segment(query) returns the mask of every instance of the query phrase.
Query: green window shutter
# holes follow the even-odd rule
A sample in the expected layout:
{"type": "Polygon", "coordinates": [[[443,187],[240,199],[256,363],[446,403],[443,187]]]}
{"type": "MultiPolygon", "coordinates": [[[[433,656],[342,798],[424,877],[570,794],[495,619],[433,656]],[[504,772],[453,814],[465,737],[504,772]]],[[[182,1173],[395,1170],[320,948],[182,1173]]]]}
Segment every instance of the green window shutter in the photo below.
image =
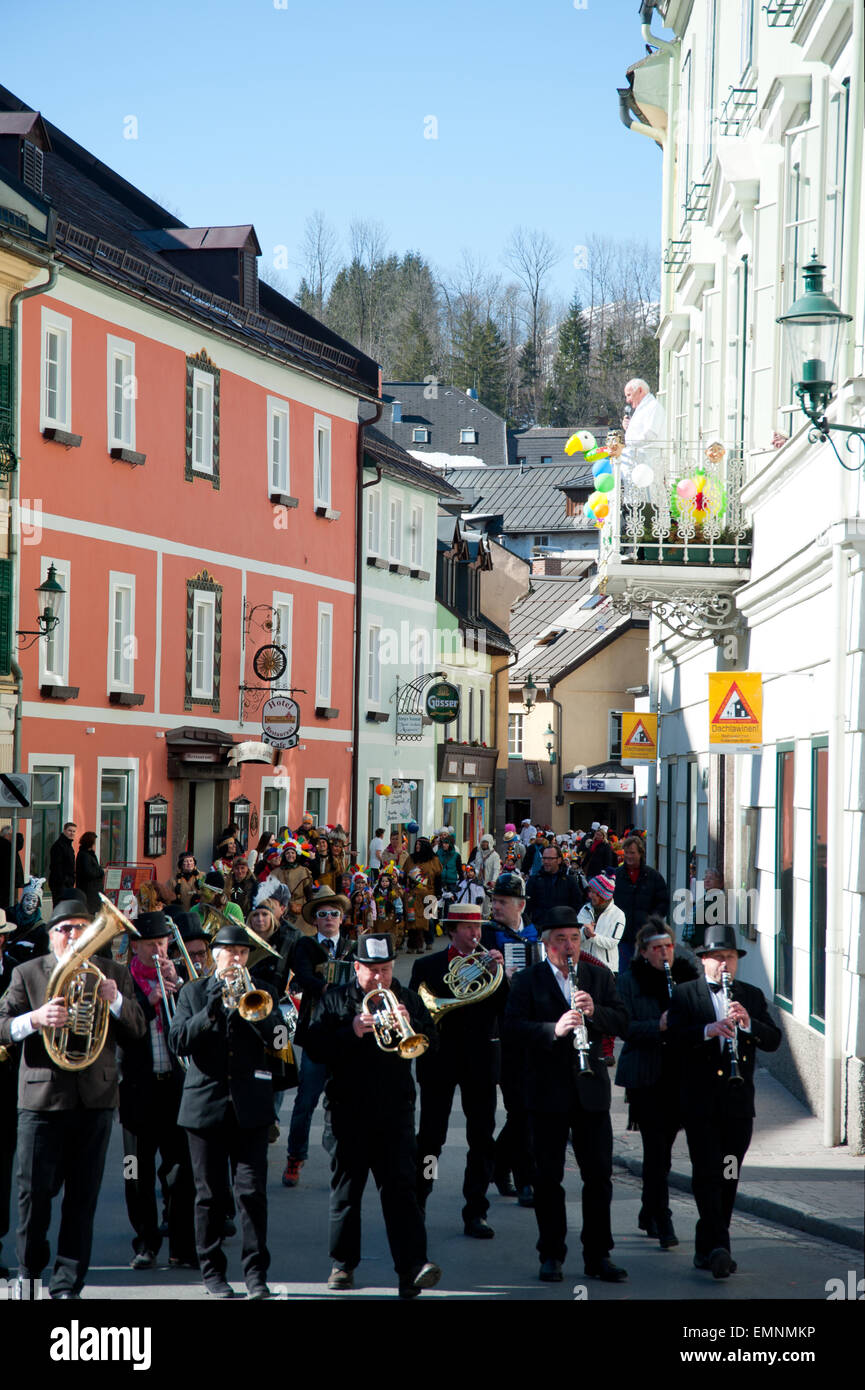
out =
{"type": "Polygon", "coordinates": [[[9,675],[11,671],[12,633],[12,562],[8,559],[0,559],[0,675],[9,675]]]}
{"type": "Polygon", "coordinates": [[[11,327],[0,327],[0,443],[11,447],[13,439],[13,331],[11,327]]]}

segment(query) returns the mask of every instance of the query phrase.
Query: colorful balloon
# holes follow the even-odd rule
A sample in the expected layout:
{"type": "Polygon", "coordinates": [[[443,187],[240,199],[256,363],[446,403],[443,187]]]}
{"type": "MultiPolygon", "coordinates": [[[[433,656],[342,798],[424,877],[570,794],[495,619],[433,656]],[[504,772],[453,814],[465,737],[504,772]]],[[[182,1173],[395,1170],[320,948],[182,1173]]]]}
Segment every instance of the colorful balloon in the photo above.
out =
{"type": "Polygon", "coordinates": [[[612,466],[606,458],[595,463],[592,469],[592,475],[595,479],[608,474],[612,475],[613,471],[612,466]]]}
{"type": "Polygon", "coordinates": [[[588,499],[588,505],[596,514],[598,510],[598,505],[603,499],[603,493],[597,490],[591,493],[588,499]]]}
{"type": "Polygon", "coordinates": [[[676,489],[677,496],[680,502],[684,502],[695,498],[697,494],[697,485],[693,479],[688,478],[677,482],[676,489]]]}
{"type": "Polygon", "coordinates": [[[593,509],[596,519],[603,521],[609,513],[609,503],[606,497],[602,495],[600,501],[593,509]]]}
{"type": "Polygon", "coordinates": [[[608,494],[615,488],[615,480],[612,474],[606,474],[596,478],[596,484],[597,490],[603,494],[608,494]]]}
{"type": "Polygon", "coordinates": [[[636,465],[633,469],[631,476],[631,480],[634,486],[642,489],[650,487],[654,480],[654,475],[653,470],[650,465],[643,463],[636,465]]]}

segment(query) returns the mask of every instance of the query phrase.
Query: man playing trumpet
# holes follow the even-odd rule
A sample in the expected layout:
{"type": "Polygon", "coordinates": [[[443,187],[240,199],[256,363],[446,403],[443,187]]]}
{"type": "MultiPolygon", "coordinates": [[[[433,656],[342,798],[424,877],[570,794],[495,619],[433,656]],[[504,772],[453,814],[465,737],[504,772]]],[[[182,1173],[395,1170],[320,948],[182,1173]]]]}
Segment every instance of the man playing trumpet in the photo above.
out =
{"type": "Polygon", "coordinates": [[[354,1288],[354,1271],[361,1259],[361,1209],[363,1193],[370,1171],[379,1189],[383,1216],[402,1298],[413,1298],[437,1283],[442,1271],[427,1260],[425,1221],[416,1197],[415,1087],[409,1059],[377,1032],[373,1009],[364,1001],[376,991],[390,991],[397,1016],[387,1019],[391,1038],[396,1043],[401,1032],[425,1036],[431,1051],[437,1044],[435,1027],[419,997],[393,980],[394,947],[390,935],[367,933],[358,938],[353,980],[346,986],[331,986],[318,1000],[300,1039],[312,1059],[327,1066],[326,1101],[331,1125],[325,1127],[325,1142],[331,1157],[330,1252],[333,1264],[327,1287],[340,1291],[354,1288]]]}

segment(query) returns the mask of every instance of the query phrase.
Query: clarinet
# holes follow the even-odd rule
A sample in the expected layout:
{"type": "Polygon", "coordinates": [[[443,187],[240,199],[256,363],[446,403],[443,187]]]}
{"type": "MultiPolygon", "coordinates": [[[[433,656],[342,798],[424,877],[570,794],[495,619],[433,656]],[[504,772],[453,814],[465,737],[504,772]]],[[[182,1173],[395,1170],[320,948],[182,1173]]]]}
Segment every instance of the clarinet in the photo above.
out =
{"type": "Polygon", "coordinates": [[[664,969],[668,992],[668,999],[672,1000],[674,985],[671,969],[669,962],[665,961],[664,964],[664,969]]]}
{"type": "MultiPolygon", "coordinates": [[[[730,1068],[729,1083],[741,1083],[744,1079],[739,1070],[738,1043],[738,1029],[734,1027],[733,1036],[727,1040],[727,1044],[730,1060],[730,1068]]],[[[732,1000],[732,977],[726,970],[721,973],[721,983],[724,996],[727,1016],[729,1017],[730,1007],[732,1000]]]]}
{"type": "Polygon", "coordinates": [[[573,1044],[577,1054],[578,1069],[581,1074],[590,1071],[589,1058],[589,1050],[590,1046],[584,1018],[582,1011],[577,1008],[575,1001],[579,988],[577,967],[573,958],[569,953],[568,958],[568,978],[571,997],[571,1008],[579,1014],[580,1021],[573,1033],[573,1044]]]}

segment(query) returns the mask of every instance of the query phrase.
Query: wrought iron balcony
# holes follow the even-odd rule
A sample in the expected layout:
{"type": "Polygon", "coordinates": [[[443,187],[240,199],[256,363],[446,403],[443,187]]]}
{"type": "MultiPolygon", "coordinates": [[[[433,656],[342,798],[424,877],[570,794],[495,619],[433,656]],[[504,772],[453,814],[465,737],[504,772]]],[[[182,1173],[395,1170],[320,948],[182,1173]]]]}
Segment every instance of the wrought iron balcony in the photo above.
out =
{"type": "Polygon", "coordinates": [[[719,115],[720,134],[727,136],[744,134],[751,122],[757,103],[757,88],[747,88],[731,87],[719,115]]]}
{"type": "Polygon", "coordinates": [[[713,444],[659,441],[631,449],[612,462],[615,486],[607,495],[610,507],[600,533],[598,584],[619,612],[648,607],[672,629],[687,637],[719,637],[739,624],[732,595],[750,576],[751,532],[740,502],[745,470],[741,453],[713,444]]]}
{"type": "Polygon", "coordinates": [[[776,0],[764,6],[769,27],[792,27],[796,22],[800,12],[804,6],[805,0],[776,0]]]}
{"type": "Polygon", "coordinates": [[[684,218],[686,222],[706,220],[711,184],[692,182],[687,194],[684,211],[684,218]]]}

